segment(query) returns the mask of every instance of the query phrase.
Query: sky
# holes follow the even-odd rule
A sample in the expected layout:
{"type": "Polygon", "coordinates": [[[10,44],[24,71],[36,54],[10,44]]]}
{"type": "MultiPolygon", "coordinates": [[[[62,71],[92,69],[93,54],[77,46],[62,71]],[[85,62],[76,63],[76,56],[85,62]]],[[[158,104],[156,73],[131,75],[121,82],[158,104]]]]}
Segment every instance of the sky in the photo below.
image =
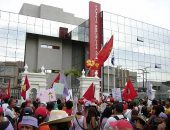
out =
{"type": "MultiPolygon", "coordinates": [[[[101,4],[101,10],[121,15],[127,17],[132,18],[137,20],[155,25],[161,27],[165,28],[170,30],[170,0],[91,0],[92,1],[96,2],[101,4]]],[[[88,19],[89,11],[89,2],[90,0],[0,0],[0,10],[18,13],[23,3],[28,3],[36,5],[44,4],[56,7],[63,8],[64,11],[72,13],[76,16],[81,18],[88,19]]]]}

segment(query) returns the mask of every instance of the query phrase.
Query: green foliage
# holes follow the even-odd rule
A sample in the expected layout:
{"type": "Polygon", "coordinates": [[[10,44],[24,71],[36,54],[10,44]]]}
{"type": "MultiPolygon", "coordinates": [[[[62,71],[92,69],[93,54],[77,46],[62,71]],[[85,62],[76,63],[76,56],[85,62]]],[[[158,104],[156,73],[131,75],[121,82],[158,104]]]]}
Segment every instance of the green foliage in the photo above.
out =
{"type": "Polygon", "coordinates": [[[76,78],[81,76],[81,74],[80,70],[74,68],[68,71],[66,71],[64,72],[65,76],[71,75],[70,76],[76,77],[76,78]]]}

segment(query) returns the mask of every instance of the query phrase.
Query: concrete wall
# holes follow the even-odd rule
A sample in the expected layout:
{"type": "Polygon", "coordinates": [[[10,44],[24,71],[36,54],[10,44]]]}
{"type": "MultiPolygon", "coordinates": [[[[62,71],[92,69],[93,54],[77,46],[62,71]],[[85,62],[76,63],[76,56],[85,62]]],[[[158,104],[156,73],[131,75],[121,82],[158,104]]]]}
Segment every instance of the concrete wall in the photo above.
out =
{"type": "Polygon", "coordinates": [[[37,70],[37,63],[38,47],[38,43],[37,45],[38,41],[38,35],[32,35],[28,34],[26,35],[26,39],[25,54],[25,64],[27,64],[29,68],[28,67],[28,71],[36,72],[37,70]]]}
{"type": "Polygon", "coordinates": [[[31,4],[24,3],[19,13],[19,14],[31,16],[39,18],[47,19],[49,20],[61,22],[70,24],[75,25],[79,25],[85,21],[84,19],[76,17],[72,14],[67,12],[64,12],[63,9],[51,6],[41,4],[40,6],[31,5],[31,4]]]}
{"type": "Polygon", "coordinates": [[[36,69],[41,68],[42,64],[46,69],[61,70],[62,68],[62,44],[60,39],[56,38],[49,37],[43,36],[39,36],[38,47],[38,58],[37,63],[38,61],[37,66],[38,68],[36,69]],[[61,49],[56,49],[42,48],[41,45],[42,45],[59,46],[60,48],[61,49]]]}

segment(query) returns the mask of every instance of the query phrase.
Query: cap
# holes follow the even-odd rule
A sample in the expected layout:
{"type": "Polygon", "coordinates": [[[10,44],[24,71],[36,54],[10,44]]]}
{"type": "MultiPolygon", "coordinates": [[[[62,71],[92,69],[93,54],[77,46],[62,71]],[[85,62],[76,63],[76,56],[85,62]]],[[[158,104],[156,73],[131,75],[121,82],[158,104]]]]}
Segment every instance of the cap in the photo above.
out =
{"type": "Polygon", "coordinates": [[[0,108],[0,114],[4,113],[3,112],[3,108],[1,106],[0,108]]]}
{"type": "Polygon", "coordinates": [[[25,107],[23,113],[24,116],[29,116],[33,115],[33,109],[30,107],[25,107]]]}
{"type": "Polygon", "coordinates": [[[169,117],[165,114],[166,113],[161,112],[159,115],[160,118],[164,118],[165,119],[169,117]]]}
{"type": "Polygon", "coordinates": [[[42,107],[38,107],[35,111],[35,115],[36,117],[40,116],[45,117],[47,116],[47,109],[45,107],[41,106],[42,107]]]}
{"type": "Polygon", "coordinates": [[[31,116],[23,116],[21,123],[21,125],[30,125],[35,127],[38,128],[38,122],[36,118],[31,116]]]}

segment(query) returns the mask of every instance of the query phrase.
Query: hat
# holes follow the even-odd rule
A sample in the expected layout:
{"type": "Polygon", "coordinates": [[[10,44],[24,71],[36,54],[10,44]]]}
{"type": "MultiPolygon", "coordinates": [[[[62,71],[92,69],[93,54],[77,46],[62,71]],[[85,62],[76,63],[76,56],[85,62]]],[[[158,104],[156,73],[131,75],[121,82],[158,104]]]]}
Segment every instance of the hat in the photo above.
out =
{"type": "Polygon", "coordinates": [[[97,107],[97,104],[93,103],[92,102],[90,106],[94,106],[97,107]]]}
{"type": "Polygon", "coordinates": [[[119,130],[122,130],[126,128],[128,129],[132,129],[133,130],[133,128],[131,124],[126,120],[118,120],[115,122],[116,121],[112,122],[109,123],[111,127],[119,130]]]}
{"type": "Polygon", "coordinates": [[[60,123],[67,122],[71,121],[74,117],[75,116],[68,116],[68,115],[65,111],[61,110],[52,110],[49,117],[49,121],[44,123],[42,123],[42,125],[55,124],[60,123]]]}
{"type": "Polygon", "coordinates": [[[133,116],[134,118],[134,120],[140,120],[144,122],[145,125],[146,121],[146,117],[142,116],[144,115],[139,115],[137,116],[133,116]]]}
{"type": "Polygon", "coordinates": [[[25,107],[23,111],[23,115],[25,116],[29,116],[33,115],[33,109],[30,107],[25,107]]]}
{"type": "Polygon", "coordinates": [[[45,107],[41,106],[39,107],[35,110],[35,115],[36,117],[40,116],[45,117],[47,116],[47,109],[45,107]]]}
{"type": "Polygon", "coordinates": [[[159,115],[160,118],[164,118],[165,119],[169,117],[165,114],[166,113],[161,112],[159,115]]]}
{"type": "Polygon", "coordinates": [[[4,113],[3,112],[3,108],[1,106],[0,108],[0,114],[4,113]]]}
{"type": "Polygon", "coordinates": [[[38,128],[38,122],[36,118],[31,116],[23,116],[21,123],[21,125],[30,125],[35,127],[38,128]]]}

